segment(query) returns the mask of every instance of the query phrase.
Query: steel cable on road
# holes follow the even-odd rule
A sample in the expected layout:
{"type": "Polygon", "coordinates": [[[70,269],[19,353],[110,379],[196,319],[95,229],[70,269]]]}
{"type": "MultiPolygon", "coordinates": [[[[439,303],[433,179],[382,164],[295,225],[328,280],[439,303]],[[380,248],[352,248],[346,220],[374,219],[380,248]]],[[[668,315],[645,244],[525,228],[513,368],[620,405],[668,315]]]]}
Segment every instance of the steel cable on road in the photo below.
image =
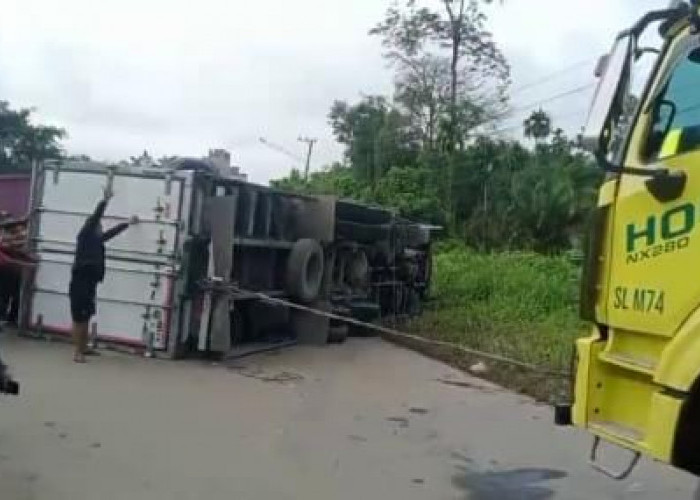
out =
{"type": "Polygon", "coordinates": [[[300,304],[284,299],[271,296],[261,292],[246,290],[231,284],[217,283],[207,283],[204,287],[219,293],[225,293],[229,295],[241,295],[247,298],[256,298],[264,302],[294,309],[376,331],[388,337],[400,338],[434,346],[450,348],[466,354],[514,366],[540,374],[563,378],[569,378],[572,374],[564,371],[545,368],[533,364],[496,354],[443,341],[435,340],[400,331],[380,325],[366,322],[300,304]]]}

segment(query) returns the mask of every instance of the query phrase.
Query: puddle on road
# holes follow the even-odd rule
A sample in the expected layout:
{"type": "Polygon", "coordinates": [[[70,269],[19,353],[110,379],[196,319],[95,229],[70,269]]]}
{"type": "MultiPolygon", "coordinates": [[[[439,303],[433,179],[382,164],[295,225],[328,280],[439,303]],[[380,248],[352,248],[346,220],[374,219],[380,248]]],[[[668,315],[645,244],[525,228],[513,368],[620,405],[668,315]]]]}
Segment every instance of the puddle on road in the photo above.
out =
{"type": "Polygon", "coordinates": [[[459,472],[452,477],[453,486],[467,493],[468,500],[546,500],[554,497],[554,492],[547,483],[552,480],[560,479],[567,476],[566,472],[560,470],[541,468],[523,468],[500,471],[491,471],[481,472],[470,469],[466,464],[457,466],[459,472]]]}

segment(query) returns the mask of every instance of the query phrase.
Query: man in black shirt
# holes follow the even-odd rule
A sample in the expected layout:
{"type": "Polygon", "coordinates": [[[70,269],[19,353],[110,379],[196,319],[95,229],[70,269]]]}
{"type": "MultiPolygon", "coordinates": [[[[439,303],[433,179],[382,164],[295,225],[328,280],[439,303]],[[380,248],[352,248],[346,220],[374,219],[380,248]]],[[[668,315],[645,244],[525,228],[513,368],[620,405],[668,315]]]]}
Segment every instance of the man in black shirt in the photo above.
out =
{"type": "Polygon", "coordinates": [[[105,232],[102,231],[101,220],[109,201],[114,194],[109,188],[104,191],[103,200],[99,202],[94,212],[86,221],[77,236],[76,250],[69,289],[70,304],[73,323],[73,337],[75,345],[74,362],[85,363],[85,354],[95,354],[87,347],[89,322],[91,317],[96,313],[95,297],[98,283],[103,281],[105,274],[105,243],[121,233],[130,226],[139,222],[137,217],[132,217],[129,223],[122,223],[105,232]]]}

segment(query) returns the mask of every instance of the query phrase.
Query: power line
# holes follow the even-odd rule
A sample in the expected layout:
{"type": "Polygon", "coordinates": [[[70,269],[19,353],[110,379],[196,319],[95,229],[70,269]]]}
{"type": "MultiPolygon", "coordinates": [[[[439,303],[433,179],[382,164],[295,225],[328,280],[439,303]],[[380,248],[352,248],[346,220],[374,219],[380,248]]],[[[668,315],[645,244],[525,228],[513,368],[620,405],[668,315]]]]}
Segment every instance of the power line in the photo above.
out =
{"type": "Polygon", "coordinates": [[[573,95],[583,92],[595,86],[597,82],[593,82],[547,97],[546,98],[513,108],[497,116],[496,118],[504,117],[513,112],[524,111],[530,111],[545,104],[573,95]]]}
{"type": "Polygon", "coordinates": [[[587,58],[589,59],[582,60],[569,66],[563,68],[530,82],[519,86],[510,91],[511,95],[521,92],[525,90],[545,84],[549,82],[553,79],[559,76],[570,72],[593,62],[598,58],[587,58]]]}
{"type": "MultiPolygon", "coordinates": [[[[566,113],[566,114],[550,116],[551,122],[567,120],[574,117],[581,118],[582,122],[588,109],[582,109],[571,113],[566,113]]],[[[510,126],[497,129],[489,132],[493,134],[498,134],[524,128],[522,123],[510,126]]]]}
{"type": "Polygon", "coordinates": [[[273,143],[269,141],[263,137],[259,137],[259,141],[266,146],[295,160],[298,162],[303,163],[305,160],[300,156],[296,154],[289,151],[283,147],[277,144],[273,143]]]}
{"type": "MultiPolygon", "coordinates": [[[[530,112],[537,108],[541,108],[542,105],[573,95],[583,92],[596,85],[596,81],[591,83],[567,90],[551,96],[542,99],[538,101],[531,102],[526,105],[519,106],[498,114],[491,118],[477,125],[477,127],[483,126],[503,118],[508,118],[512,119],[515,117],[511,116],[514,113],[530,112]]],[[[516,128],[522,126],[519,124],[512,127],[508,127],[504,130],[509,130],[512,128],[516,128]]]]}
{"type": "MultiPolygon", "coordinates": [[[[509,123],[516,119],[520,124],[523,118],[529,117],[532,113],[532,109],[528,108],[529,109],[523,109],[517,113],[499,122],[501,125],[510,126],[509,123]]],[[[490,122],[485,122],[481,125],[486,125],[494,122],[492,121],[490,122]]],[[[580,112],[584,113],[589,110],[587,108],[580,112]]],[[[551,115],[549,112],[545,111],[549,117],[551,115]]],[[[571,114],[567,114],[563,116],[568,116],[571,114]]]]}

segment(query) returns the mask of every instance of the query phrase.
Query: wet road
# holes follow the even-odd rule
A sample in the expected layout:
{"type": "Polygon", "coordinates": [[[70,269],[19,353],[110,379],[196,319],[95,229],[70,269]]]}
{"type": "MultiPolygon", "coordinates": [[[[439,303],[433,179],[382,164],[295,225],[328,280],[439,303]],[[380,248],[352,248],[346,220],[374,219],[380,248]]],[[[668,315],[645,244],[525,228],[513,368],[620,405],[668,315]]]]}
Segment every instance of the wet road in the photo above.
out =
{"type": "Polygon", "coordinates": [[[691,499],[695,479],[655,463],[644,462],[626,482],[616,483],[590,470],[586,464],[589,438],[575,431],[552,427],[550,409],[461,373],[442,364],[376,339],[353,339],[344,345],[324,348],[299,348],[239,361],[230,366],[150,360],[109,352],[83,367],[72,364],[69,345],[9,338],[1,339],[3,354],[24,386],[21,398],[0,398],[0,498],[4,500],[275,499],[403,499],[543,500],[548,499],[691,499]]]}

